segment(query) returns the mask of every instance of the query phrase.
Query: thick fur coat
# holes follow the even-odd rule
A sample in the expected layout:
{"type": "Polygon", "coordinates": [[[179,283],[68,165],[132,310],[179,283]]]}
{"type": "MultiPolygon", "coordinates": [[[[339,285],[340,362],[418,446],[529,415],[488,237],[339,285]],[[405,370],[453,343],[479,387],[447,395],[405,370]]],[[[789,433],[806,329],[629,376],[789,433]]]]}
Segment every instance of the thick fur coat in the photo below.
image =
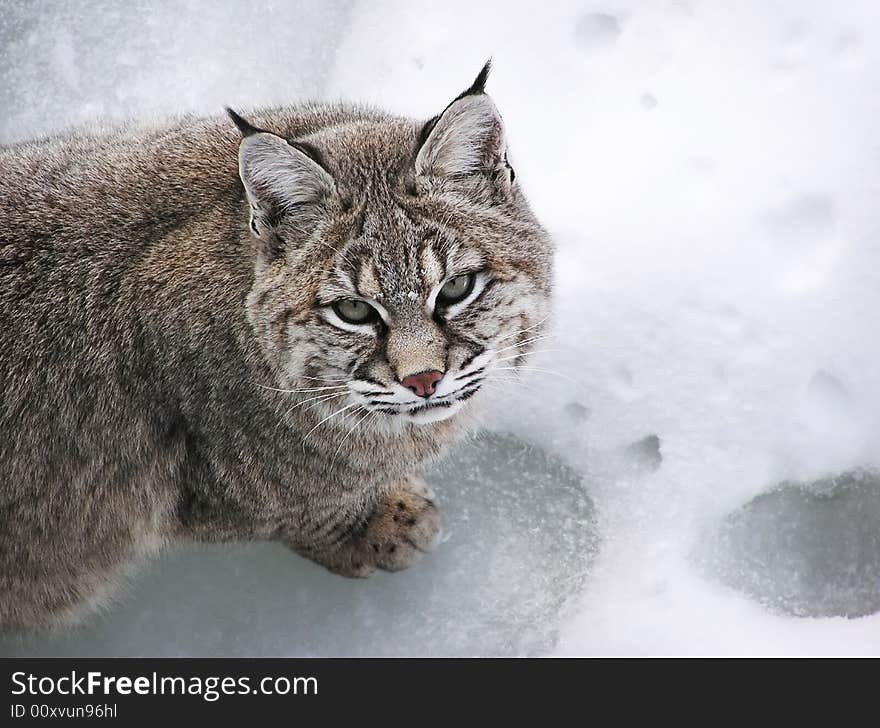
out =
{"type": "Polygon", "coordinates": [[[103,602],[131,563],[175,540],[275,540],[345,576],[404,568],[437,540],[439,514],[417,473],[466,427],[473,402],[485,396],[483,384],[512,376],[546,320],[550,288],[551,246],[524,199],[508,160],[502,119],[484,90],[485,70],[475,84],[428,123],[352,106],[307,106],[205,120],[187,118],[165,126],[75,133],[0,150],[0,625],[15,627],[69,623],[103,602]]]}

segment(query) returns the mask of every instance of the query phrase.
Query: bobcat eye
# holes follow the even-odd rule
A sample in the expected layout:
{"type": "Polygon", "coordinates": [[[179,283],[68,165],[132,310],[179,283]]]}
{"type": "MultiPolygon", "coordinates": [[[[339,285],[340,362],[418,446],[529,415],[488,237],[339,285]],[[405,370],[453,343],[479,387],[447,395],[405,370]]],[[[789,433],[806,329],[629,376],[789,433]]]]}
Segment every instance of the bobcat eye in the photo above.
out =
{"type": "Polygon", "coordinates": [[[379,318],[378,311],[373,307],[362,300],[354,299],[347,299],[332,303],[332,307],[335,313],[344,321],[351,324],[366,324],[376,322],[379,318]]]}
{"type": "Polygon", "coordinates": [[[456,276],[448,280],[441,288],[437,296],[437,301],[444,305],[448,305],[456,303],[464,299],[470,294],[474,287],[476,276],[473,272],[456,276]]]}

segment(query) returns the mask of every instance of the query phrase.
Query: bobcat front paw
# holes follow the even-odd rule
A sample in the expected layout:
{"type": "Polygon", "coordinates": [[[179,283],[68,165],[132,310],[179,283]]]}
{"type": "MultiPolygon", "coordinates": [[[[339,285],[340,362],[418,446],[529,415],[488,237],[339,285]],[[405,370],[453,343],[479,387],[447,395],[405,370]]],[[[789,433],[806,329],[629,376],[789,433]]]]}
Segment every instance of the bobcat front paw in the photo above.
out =
{"type": "Polygon", "coordinates": [[[346,576],[357,577],[369,576],[377,568],[388,571],[398,571],[406,568],[416,561],[422,554],[433,549],[439,540],[440,530],[440,515],[422,479],[412,477],[390,491],[381,499],[372,513],[363,531],[350,545],[346,556],[332,565],[330,569],[346,576]]]}

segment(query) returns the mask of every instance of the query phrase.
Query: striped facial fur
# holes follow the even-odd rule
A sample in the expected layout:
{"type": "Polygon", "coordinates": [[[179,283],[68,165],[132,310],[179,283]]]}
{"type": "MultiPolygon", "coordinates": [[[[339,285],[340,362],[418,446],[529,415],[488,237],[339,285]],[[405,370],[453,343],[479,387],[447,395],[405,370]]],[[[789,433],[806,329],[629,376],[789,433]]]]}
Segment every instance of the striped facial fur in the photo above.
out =
{"type": "Polygon", "coordinates": [[[230,111],[243,134],[239,155],[240,171],[250,207],[250,226],[260,248],[254,283],[248,302],[248,315],[282,388],[300,397],[303,405],[324,415],[347,412],[373,429],[406,422],[425,424],[451,418],[491,380],[515,390],[515,373],[540,336],[549,306],[552,249],[546,234],[532,214],[509,162],[501,116],[484,90],[487,67],[471,87],[426,124],[392,117],[333,126],[293,140],[254,126],[230,111]]]}

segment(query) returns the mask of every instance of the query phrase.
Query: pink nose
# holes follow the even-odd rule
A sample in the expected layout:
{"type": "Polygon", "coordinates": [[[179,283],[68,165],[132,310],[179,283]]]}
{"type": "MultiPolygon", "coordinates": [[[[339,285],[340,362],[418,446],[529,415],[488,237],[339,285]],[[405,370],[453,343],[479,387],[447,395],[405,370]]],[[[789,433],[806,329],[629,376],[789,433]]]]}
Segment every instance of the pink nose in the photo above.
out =
{"type": "Polygon", "coordinates": [[[435,384],[444,377],[442,372],[435,370],[430,370],[410,375],[401,380],[402,385],[412,390],[417,396],[426,398],[432,395],[435,390],[435,384]]]}

